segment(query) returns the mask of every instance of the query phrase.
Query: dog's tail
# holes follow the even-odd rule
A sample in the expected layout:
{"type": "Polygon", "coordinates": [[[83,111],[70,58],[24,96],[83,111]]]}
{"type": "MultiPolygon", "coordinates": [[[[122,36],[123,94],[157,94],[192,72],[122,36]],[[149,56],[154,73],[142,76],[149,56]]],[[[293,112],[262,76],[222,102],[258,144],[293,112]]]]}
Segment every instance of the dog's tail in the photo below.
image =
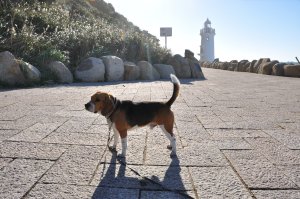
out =
{"type": "Polygon", "coordinates": [[[166,106],[167,104],[170,108],[171,106],[174,102],[176,99],[179,93],[180,83],[180,82],[176,76],[172,74],[170,75],[171,79],[171,80],[173,84],[173,92],[172,96],[166,104],[166,106]]]}

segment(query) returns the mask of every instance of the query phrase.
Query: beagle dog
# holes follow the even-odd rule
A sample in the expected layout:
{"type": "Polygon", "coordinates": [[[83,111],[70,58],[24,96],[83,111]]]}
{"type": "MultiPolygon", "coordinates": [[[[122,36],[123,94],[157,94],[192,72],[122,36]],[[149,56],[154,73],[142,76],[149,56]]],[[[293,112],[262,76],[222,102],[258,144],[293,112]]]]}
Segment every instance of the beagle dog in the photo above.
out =
{"type": "Polygon", "coordinates": [[[166,147],[171,150],[171,157],[176,156],[176,140],[173,131],[174,119],[174,115],[170,108],[173,103],[176,99],[179,93],[180,83],[178,79],[175,75],[171,74],[170,76],[173,84],[173,93],[171,98],[166,102],[134,102],[127,100],[121,101],[109,94],[104,92],[97,92],[91,96],[91,100],[85,105],[85,109],[93,113],[99,113],[106,117],[108,122],[114,130],[114,142],[110,149],[115,151],[120,136],[121,138],[122,152],[119,156],[125,157],[127,148],[127,132],[132,129],[136,127],[142,127],[148,125],[152,128],[158,125],[163,131],[169,140],[171,144],[166,147]]]}

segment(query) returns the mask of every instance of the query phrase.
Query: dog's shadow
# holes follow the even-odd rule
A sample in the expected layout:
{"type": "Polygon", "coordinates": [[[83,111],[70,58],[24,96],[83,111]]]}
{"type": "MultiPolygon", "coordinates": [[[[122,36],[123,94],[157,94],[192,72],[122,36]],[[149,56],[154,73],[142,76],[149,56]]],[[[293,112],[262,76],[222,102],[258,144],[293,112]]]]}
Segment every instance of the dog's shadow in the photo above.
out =
{"type": "MultiPolygon", "coordinates": [[[[167,196],[171,196],[177,198],[190,198],[186,192],[180,173],[181,169],[179,160],[177,156],[172,158],[172,161],[165,173],[163,179],[158,176],[147,173],[144,177],[142,169],[147,169],[147,166],[127,165],[126,163],[126,159],[117,157],[116,153],[112,153],[111,159],[109,163],[104,163],[100,165],[101,172],[100,176],[97,176],[99,183],[96,189],[93,194],[92,198],[96,199],[105,198],[124,198],[121,193],[126,193],[130,192],[137,196],[136,199],[140,195],[146,194],[150,192],[159,190],[161,192],[155,192],[161,194],[167,194],[167,196]]],[[[150,172],[152,170],[156,168],[149,168],[150,172]]],[[[158,167],[161,169],[164,167],[158,167]]],[[[135,198],[133,196],[129,198],[135,198]]],[[[160,198],[162,195],[159,195],[160,198]]],[[[152,192],[152,194],[156,194],[152,192]]]]}

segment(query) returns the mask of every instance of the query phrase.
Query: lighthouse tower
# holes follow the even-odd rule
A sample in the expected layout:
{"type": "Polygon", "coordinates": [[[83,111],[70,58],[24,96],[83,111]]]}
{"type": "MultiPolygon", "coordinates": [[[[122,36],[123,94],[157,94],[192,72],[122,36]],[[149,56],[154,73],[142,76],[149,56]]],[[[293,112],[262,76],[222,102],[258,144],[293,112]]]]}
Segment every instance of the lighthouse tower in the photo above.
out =
{"type": "Polygon", "coordinates": [[[207,19],[204,24],[204,28],[200,30],[201,39],[200,54],[200,61],[208,61],[212,62],[215,59],[214,54],[214,43],[215,29],[211,28],[211,23],[209,19],[207,19]]]}

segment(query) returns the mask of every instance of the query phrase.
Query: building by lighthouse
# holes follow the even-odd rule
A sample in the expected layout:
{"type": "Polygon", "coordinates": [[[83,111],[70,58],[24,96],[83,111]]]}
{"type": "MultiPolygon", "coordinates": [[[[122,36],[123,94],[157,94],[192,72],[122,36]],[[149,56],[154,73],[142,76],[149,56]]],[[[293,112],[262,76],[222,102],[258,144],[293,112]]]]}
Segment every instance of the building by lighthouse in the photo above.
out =
{"type": "Polygon", "coordinates": [[[211,28],[211,23],[209,19],[207,19],[204,24],[204,28],[200,30],[201,39],[200,54],[200,61],[208,61],[212,62],[215,59],[214,54],[214,43],[215,29],[211,28]]]}

